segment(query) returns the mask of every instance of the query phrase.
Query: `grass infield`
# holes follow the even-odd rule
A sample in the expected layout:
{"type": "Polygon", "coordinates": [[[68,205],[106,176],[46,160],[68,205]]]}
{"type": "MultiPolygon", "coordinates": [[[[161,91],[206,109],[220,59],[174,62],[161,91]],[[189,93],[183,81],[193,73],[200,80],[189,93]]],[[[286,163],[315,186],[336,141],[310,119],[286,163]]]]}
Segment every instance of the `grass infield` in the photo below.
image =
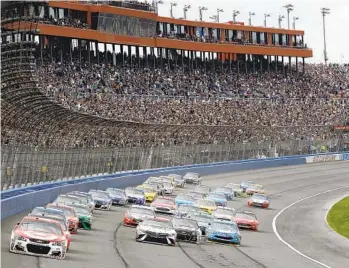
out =
{"type": "Polygon", "coordinates": [[[327,216],[327,221],[330,227],[338,233],[347,238],[349,238],[349,195],[334,205],[332,207],[327,216]]]}

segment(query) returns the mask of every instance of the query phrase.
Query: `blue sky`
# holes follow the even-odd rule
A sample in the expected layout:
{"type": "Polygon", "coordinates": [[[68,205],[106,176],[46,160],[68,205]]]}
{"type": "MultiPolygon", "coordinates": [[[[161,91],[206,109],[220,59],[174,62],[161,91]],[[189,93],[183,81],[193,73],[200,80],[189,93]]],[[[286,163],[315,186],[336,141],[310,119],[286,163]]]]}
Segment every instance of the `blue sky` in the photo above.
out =
{"type": "MultiPolygon", "coordinates": [[[[209,17],[216,14],[217,7],[225,10],[220,15],[220,22],[232,21],[232,13],[234,9],[239,10],[241,14],[237,17],[237,21],[241,21],[248,25],[249,11],[257,13],[252,18],[252,24],[258,26],[262,26],[264,22],[264,14],[270,12],[271,16],[267,21],[269,27],[278,27],[278,15],[287,15],[286,10],[282,7],[287,4],[294,4],[294,11],[290,13],[291,23],[294,16],[300,18],[296,23],[296,29],[305,30],[305,43],[313,49],[313,58],[306,62],[323,62],[323,37],[322,16],[320,12],[320,7],[326,7],[331,9],[331,14],[327,15],[326,20],[327,51],[329,62],[344,63],[349,63],[349,0],[333,0],[329,1],[315,0],[299,0],[287,1],[281,0],[277,1],[247,0],[176,0],[177,5],[174,9],[174,16],[178,18],[183,16],[183,5],[191,5],[191,9],[187,12],[187,18],[193,20],[199,20],[198,6],[204,6],[208,7],[208,11],[204,11],[204,21],[211,21],[209,17]]],[[[170,4],[171,0],[163,0],[165,4],[159,5],[159,15],[166,16],[170,16],[170,4]]],[[[287,18],[282,23],[284,28],[287,28],[287,18]]]]}

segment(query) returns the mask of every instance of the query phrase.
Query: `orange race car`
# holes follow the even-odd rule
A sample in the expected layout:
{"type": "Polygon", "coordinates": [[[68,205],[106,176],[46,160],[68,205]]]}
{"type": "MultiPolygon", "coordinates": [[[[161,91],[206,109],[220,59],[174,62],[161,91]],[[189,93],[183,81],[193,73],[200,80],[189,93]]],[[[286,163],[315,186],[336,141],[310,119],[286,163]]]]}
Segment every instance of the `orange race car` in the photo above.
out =
{"type": "Polygon", "coordinates": [[[236,212],[236,213],[233,218],[233,222],[234,220],[237,224],[239,228],[255,230],[256,231],[258,231],[259,223],[259,222],[257,219],[256,215],[251,212],[245,211],[241,211],[243,212],[236,212]]]}

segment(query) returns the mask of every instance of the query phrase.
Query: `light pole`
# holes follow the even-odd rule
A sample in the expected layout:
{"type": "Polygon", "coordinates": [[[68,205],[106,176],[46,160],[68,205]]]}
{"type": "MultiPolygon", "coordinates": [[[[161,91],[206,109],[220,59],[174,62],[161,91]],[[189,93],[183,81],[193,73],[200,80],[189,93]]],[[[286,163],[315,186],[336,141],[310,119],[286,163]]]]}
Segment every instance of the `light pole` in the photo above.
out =
{"type": "Polygon", "coordinates": [[[224,12],[224,10],[222,9],[217,8],[217,16],[216,14],[217,18],[217,19],[218,24],[220,20],[219,19],[219,13],[224,12]]]}
{"type": "Polygon", "coordinates": [[[250,27],[252,24],[252,16],[257,15],[253,12],[249,12],[249,23],[250,27]]]}
{"type": "Polygon", "coordinates": [[[288,28],[289,30],[290,28],[290,12],[294,10],[294,6],[292,4],[288,4],[283,7],[287,10],[288,28]]]}
{"type": "Polygon", "coordinates": [[[199,7],[199,17],[200,21],[203,21],[203,11],[207,11],[208,10],[207,7],[199,7]]]}
{"type": "Polygon", "coordinates": [[[286,17],[283,15],[279,15],[278,20],[279,29],[280,28],[282,28],[282,24],[281,26],[282,20],[286,17]]]}
{"type": "Polygon", "coordinates": [[[237,15],[241,14],[240,13],[240,11],[238,10],[233,10],[233,22],[236,23],[236,19],[237,15]]]}
{"type": "Polygon", "coordinates": [[[213,22],[217,22],[217,15],[212,15],[214,16],[208,17],[213,20],[215,21],[213,22]]]}
{"type": "Polygon", "coordinates": [[[192,7],[189,5],[185,5],[183,9],[184,17],[185,21],[187,19],[187,15],[186,15],[188,10],[192,7]]]}
{"type": "Polygon", "coordinates": [[[293,27],[294,31],[296,28],[296,20],[299,20],[299,17],[293,17],[293,27]]]}
{"type": "Polygon", "coordinates": [[[267,17],[271,17],[271,15],[269,14],[264,14],[264,27],[267,27],[267,17]]]}
{"type": "Polygon", "coordinates": [[[161,0],[156,1],[154,3],[156,12],[158,15],[158,6],[159,4],[163,4],[164,2],[161,0]]]}
{"type": "Polygon", "coordinates": [[[177,3],[170,3],[171,8],[170,9],[170,14],[171,18],[174,18],[173,11],[173,7],[177,6],[177,3]]]}
{"type": "Polygon", "coordinates": [[[325,65],[327,65],[328,58],[327,57],[326,39],[325,20],[326,15],[330,14],[330,9],[328,8],[321,8],[321,12],[323,17],[323,30],[324,46],[324,57],[325,65]]]}

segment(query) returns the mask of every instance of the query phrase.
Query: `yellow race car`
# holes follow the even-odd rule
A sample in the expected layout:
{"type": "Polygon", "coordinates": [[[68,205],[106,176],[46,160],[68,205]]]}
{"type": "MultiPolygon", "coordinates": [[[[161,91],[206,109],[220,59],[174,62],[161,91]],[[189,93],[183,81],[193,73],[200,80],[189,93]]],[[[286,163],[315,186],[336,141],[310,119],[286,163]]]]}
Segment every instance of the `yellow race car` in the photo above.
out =
{"type": "Polygon", "coordinates": [[[199,199],[195,201],[194,206],[199,208],[204,211],[210,214],[211,214],[218,208],[213,200],[203,199],[199,199]]]}
{"type": "Polygon", "coordinates": [[[135,187],[144,191],[144,195],[145,195],[146,202],[151,202],[157,197],[157,193],[153,190],[153,188],[145,186],[146,185],[138,185],[140,186],[135,187]]]}

